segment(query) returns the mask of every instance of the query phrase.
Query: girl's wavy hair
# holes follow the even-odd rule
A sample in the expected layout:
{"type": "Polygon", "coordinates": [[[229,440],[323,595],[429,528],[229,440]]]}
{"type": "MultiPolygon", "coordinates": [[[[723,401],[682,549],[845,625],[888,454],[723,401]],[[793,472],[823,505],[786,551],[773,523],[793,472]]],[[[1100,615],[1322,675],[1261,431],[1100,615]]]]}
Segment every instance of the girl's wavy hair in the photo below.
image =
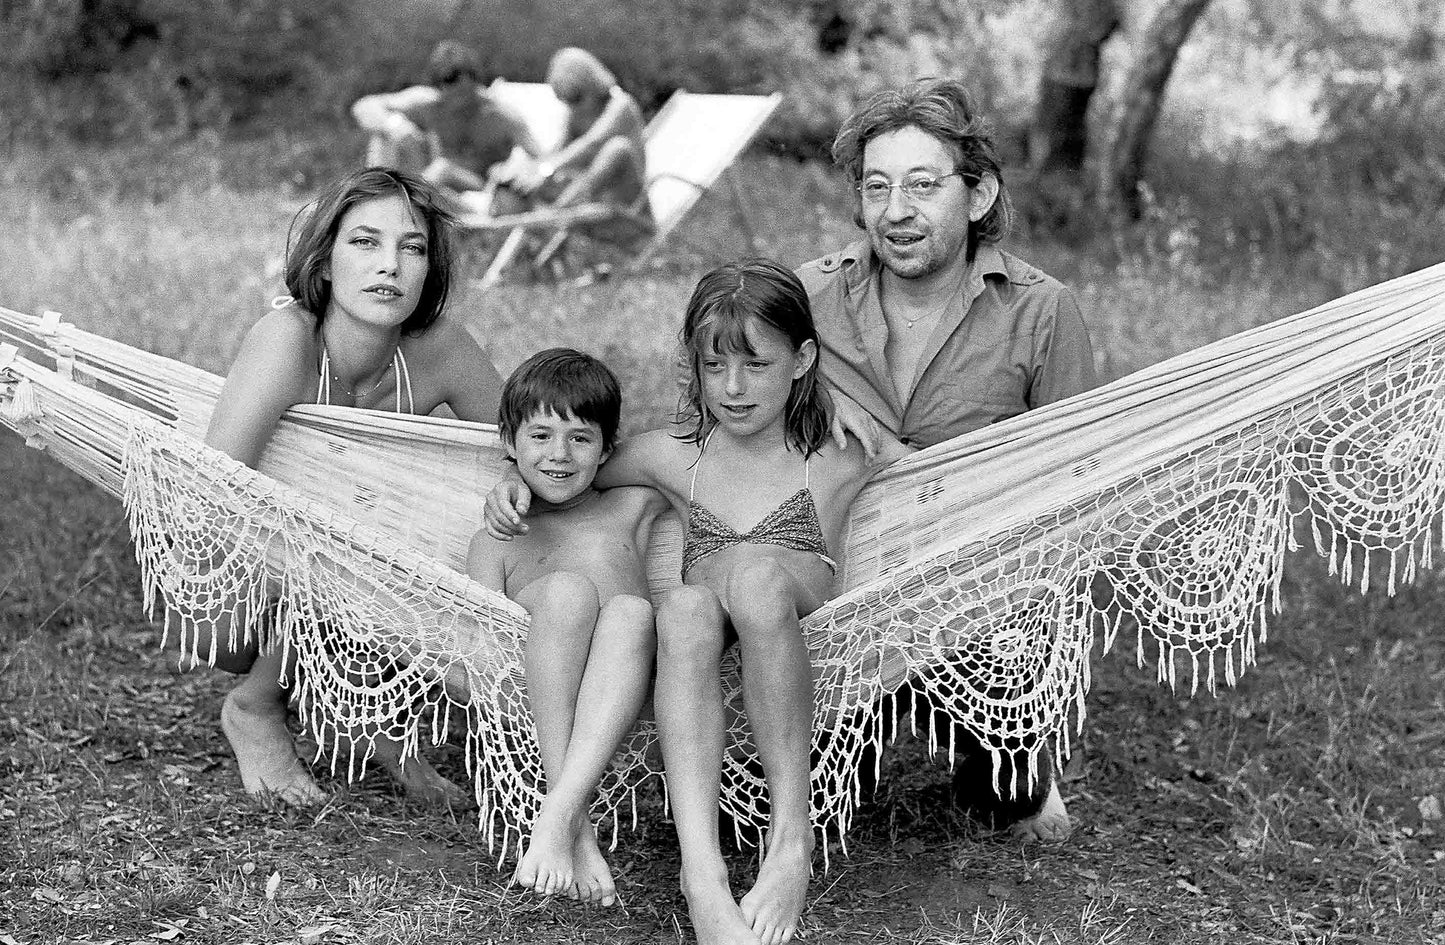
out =
{"type": "MultiPolygon", "coordinates": [[[[833,163],[846,171],[855,186],[862,181],[865,148],[874,138],[912,126],[940,140],[956,155],[956,170],[972,189],[984,175],[993,175],[999,182],[999,195],[990,209],[980,220],[969,223],[966,259],[972,262],[978,246],[999,241],[1006,234],[1012,213],[991,125],[979,114],[964,83],[953,79],[925,78],[896,89],[877,93],[841,124],[832,146],[833,163]]],[[[854,223],[863,227],[861,198],[854,199],[854,223]]]]}
{"type": "MultiPolygon", "coordinates": [[[[691,365],[689,381],[679,403],[678,424],[692,427],[679,438],[691,443],[700,443],[717,420],[706,410],[701,391],[701,362],[705,355],[729,350],[755,354],[746,332],[748,320],[755,319],[785,336],[796,353],[808,340],[820,346],[806,291],[794,272],[770,260],[752,257],[718,267],[701,277],[688,302],[681,337],[691,365]]],[[[806,456],[818,451],[828,437],[832,403],[817,381],[818,364],[817,358],[805,374],[793,381],[784,412],[787,442],[806,456]]]]}
{"type": "Polygon", "coordinates": [[[399,194],[426,229],[428,269],[416,307],[400,327],[404,334],[413,335],[424,332],[443,313],[449,294],[454,256],[455,218],[438,189],[414,175],[390,168],[372,167],[345,175],[329,185],[294,217],[288,235],[284,276],[286,288],[295,301],[314,316],[319,331],[331,299],[331,280],[323,276],[337,239],[340,222],[349,208],[371,199],[399,194]]]}

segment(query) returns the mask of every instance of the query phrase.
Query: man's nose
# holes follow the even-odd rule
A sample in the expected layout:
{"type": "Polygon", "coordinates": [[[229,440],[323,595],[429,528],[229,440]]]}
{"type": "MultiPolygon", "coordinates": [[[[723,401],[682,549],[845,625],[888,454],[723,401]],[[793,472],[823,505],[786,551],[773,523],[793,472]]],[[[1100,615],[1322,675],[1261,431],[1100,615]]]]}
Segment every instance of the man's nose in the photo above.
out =
{"type": "Polygon", "coordinates": [[[913,201],[904,194],[902,187],[896,186],[890,189],[885,209],[886,218],[893,221],[899,221],[907,219],[914,215],[915,207],[913,201]]]}

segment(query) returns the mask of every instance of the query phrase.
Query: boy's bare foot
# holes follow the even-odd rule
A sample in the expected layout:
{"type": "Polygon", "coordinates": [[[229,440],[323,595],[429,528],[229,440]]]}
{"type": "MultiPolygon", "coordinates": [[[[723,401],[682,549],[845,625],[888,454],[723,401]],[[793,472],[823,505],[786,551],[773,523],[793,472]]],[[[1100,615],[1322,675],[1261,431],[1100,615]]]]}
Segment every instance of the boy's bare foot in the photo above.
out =
{"type": "Polygon", "coordinates": [[[402,747],[400,742],[385,738],[378,738],[374,745],[374,759],[405,792],[408,798],[427,807],[457,811],[474,809],[477,805],[472,795],[442,775],[425,759],[418,756],[402,760],[402,747]]]}
{"type": "Polygon", "coordinates": [[[573,849],[573,864],[575,885],[579,899],[604,906],[613,906],[617,901],[615,881],[598,843],[595,831],[591,823],[583,823],[577,834],[573,849]]]}
{"type": "Polygon", "coordinates": [[[1069,835],[1072,825],[1066,808],[1059,792],[1057,783],[1053,783],[1039,812],[1012,825],[1011,832],[1017,838],[1024,840],[1058,841],[1065,839],[1069,835]]]}
{"type": "Polygon", "coordinates": [[[577,886],[574,880],[573,852],[575,839],[572,828],[565,821],[559,826],[544,812],[534,825],[532,834],[512,878],[512,883],[531,889],[539,895],[568,895],[575,899],[578,895],[577,886]]]}
{"type": "Polygon", "coordinates": [[[755,884],[740,902],[741,910],[762,945],[779,945],[792,939],[806,903],[807,888],[811,874],[811,837],[791,842],[770,842],[755,884]]]}
{"type": "Polygon", "coordinates": [[[741,909],[733,899],[725,875],[720,881],[690,881],[685,877],[682,884],[683,893],[688,903],[690,916],[699,945],[761,945],[761,941],[751,928],[741,909]]]}
{"type": "Polygon", "coordinates": [[[328,795],[318,786],[301,760],[297,757],[292,737],[287,729],[284,708],[250,709],[232,692],[222,702],[221,727],[236,757],[244,789],[251,795],[271,795],[290,805],[305,806],[325,801],[328,795]]]}

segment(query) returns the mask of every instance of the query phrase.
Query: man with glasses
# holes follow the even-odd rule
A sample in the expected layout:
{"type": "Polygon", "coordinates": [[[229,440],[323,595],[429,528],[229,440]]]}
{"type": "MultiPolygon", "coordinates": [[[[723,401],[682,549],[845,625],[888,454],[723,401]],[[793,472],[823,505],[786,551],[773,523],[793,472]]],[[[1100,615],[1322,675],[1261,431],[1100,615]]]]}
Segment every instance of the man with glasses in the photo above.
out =
{"type": "MultiPolygon", "coordinates": [[[[798,272],[808,290],[822,345],[820,371],[837,404],[836,434],[846,427],[870,447],[885,435],[921,449],[1088,389],[1096,379],[1088,334],[1073,295],[1057,281],[996,246],[1008,223],[1008,202],[990,128],[977,113],[962,83],[931,78],[874,97],[844,122],[833,143],[833,159],[848,172],[856,190],[855,219],[867,238],[801,267],[798,272]]],[[[957,729],[960,764],[954,778],[955,796],[995,823],[1011,823],[1016,835],[1059,840],[1069,831],[1069,819],[1045,756],[1031,792],[1022,753],[1004,763],[1003,784],[1012,776],[1021,792],[1018,801],[994,797],[990,758],[973,737],[957,729]]]]}
{"type": "MultiPolygon", "coordinates": [[[[352,105],[352,115],[360,126],[371,134],[367,155],[368,166],[382,165],[417,172],[436,185],[460,191],[487,190],[492,169],[503,163],[517,146],[535,157],[542,153],[522,117],[495,99],[486,88],[479,56],[469,47],[451,40],[439,43],[428,60],[428,84],[414,86],[395,92],[364,96],[352,105]]],[[[514,208],[492,208],[498,212],[514,208]]]]}

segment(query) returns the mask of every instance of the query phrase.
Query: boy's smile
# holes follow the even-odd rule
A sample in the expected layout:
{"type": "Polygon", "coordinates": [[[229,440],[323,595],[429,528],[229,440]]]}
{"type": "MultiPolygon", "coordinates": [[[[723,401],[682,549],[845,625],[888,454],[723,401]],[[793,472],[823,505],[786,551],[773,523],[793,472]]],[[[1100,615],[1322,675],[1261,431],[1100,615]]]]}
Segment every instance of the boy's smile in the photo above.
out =
{"type": "Polygon", "coordinates": [[[601,428],[596,422],[561,416],[550,410],[533,413],[519,427],[513,440],[506,444],[509,453],[516,461],[519,474],[537,499],[549,506],[565,505],[590,490],[600,465],[607,459],[601,428]]]}

